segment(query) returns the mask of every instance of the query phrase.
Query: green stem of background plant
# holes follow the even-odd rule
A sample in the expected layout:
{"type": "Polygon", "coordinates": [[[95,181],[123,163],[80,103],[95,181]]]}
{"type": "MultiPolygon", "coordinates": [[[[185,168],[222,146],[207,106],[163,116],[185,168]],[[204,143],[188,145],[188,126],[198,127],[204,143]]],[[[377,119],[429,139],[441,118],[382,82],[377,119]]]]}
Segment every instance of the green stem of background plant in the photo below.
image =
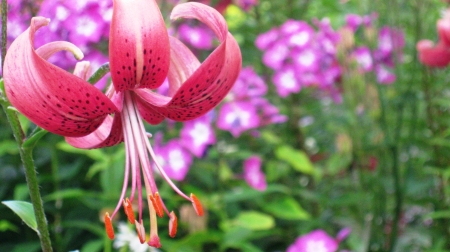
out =
{"type": "MultiPolygon", "coordinates": [[[[32,146],[28,148],[24,148],[25,135],[22,129],[18,116],[14,110],[8,109],[9,103],[6,99],[2,91],[0,91],[0,98],[2,107],[6,115],[7,120],[12,130],[15,139],[18,145],[21,158],[25,171],[26,180],[37,223],[37,228],[42,250],[45,252],[51,252],[52,250],[51,242],[44,210],[39,188],[39,186],[34,163],[32,156],[32,146]]],[[[7,2],[6,0],[2,0],[2,5],[1,9],[2,15],[2,69],[6,53],[6,46],[7,2]]]]}

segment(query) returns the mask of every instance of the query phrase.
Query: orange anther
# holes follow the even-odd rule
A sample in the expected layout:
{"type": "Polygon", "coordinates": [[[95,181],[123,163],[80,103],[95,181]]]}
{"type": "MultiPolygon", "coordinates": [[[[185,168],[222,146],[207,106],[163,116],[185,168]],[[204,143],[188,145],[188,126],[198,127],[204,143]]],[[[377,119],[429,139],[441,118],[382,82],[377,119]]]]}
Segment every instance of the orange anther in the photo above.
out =
{"type": "Polygon", "coordinates": [[[177,217],[173,211],[170,213],[169,228],[169,236],[173,238],[176,236],[177,230],[177,225],[178,225],[177,221],[177,217]]]}
{"type": "Polygon", "coordinates": [[[140,224],[136,219],[135,222],[135,223],[137,234],[141,244],[144,244],[146,242],[146,238],[145,229],[142,223],[142,219],[140,224]]]}
{"type": "Polygon", "coordinates": [[[125,213],[126,214],[128,219],[131,224],[134,224],[135,222],[135,217],[134,212],[132,208],[132,204],[130,202],[128,198],[127,198],[123,201],[123,205],[125,213]]]}
{"type": "Polygon", "coordinates": [[[113,228],[111,219],[108,212],[106,212],[104,216],[104,220],[106,232],[110,240],[114,239],[114,230],[113,228]]]}
{"type": "Polygon", "coordinates": [[[157,192],[153,195],[155,196],[151,195],[148,196],[150,200],[151,201],[156,213],[160,218],[164,216],[164,213],[161,201],[161,199],[158,192],[157,192]]]}
{"type": "Polygon", "coordinates": [[[203,210],[202,206],[200,202],[196,196],[192,193],[191,192],[190,198],[191,198],[194,209],[196,212],[198,216],[203,216],[204,213],[203,210]]]}

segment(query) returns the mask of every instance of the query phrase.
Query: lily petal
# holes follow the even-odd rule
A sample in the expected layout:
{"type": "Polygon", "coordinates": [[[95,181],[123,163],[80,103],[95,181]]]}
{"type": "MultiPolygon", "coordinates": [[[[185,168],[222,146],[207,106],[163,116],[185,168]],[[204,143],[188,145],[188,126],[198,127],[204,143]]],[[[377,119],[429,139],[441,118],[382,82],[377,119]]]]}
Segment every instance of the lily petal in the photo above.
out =
{"type": "MultiPolygon", "coordinates": [[[[11,45],[6,56],[4,67],[4,77],[6,94],[13,106],[37,125],[53,133],[65,136],[83,136],[92,132],[100,126],[108,114],[116,112],[117,109],[111,101],[96,88],[80,78],[48,62],[34,50],[34,34],[41,27],[49,24],[49,19],[42,17],[34,17],[29,28],[16,39],[11,45]]],[[[55,51],[67,48],[67,44],[54,43],[55,51]]],[[[48,46],[43,52],[52,51],[48,46]]]]}
{"type": "Polygon", "coordinates": [[[168,35],[164,21],[155,0],[114,0],[113,13],[110,34],[109,48],[111,75],[116,91],[122,91],[137,88],[147,88],[154,89],[160,86],[167,75],[169,64],[170,52],[168,35]]]}
{"type": "Polygon", "coordinates": [[[86,136],[82,137],[65,137],[66,142],[73,146],[77,148],[88,149],[106,147],[115,145],[123,141],[123,133],[122,126],[121,117],[120,113],[117,113],[113,116],[107,116],[102,124],[93,132],[86,136]]]}
{"type": "Polygon", "coordinates": [[[191,76],[200,65],[199,61],[196,57],[181,41],[174,37],[170,36],[170,41],[171,53],[170,55],[171,59],[171,63],[169,69],[168,77],[169,81],[169,96],[172,97],[189,76],[191,76]],[[182,64],[180,63],[187,63],[188,64],[182,64]]]}
{"type": "Polygon", "coordinates": [[[432,41],[428,40],[422,40],[417,43],[416,47],[419,55],[419,59],[422,64],[432,67],[436,67],[440,68],[445,67],[450,63],[450,49],[443,44],[445,43],[439,42],[436,46],[432,41]]]}
{"type": "MultiPolygon", "coordinates": [[[[227,32],[227,27],[224,19],[217,11],[208,6],[196,3],[188,3],[177,5],[184,8],[174,8],[176,15],[172,14],[172,17],[194,17],[206,23],[216,34],[222,42],[200,66],[191,74],[190,68],[177,68],[177,71],[168,71],[172,78],[184,78],[181,76],[190,76],[177,91],[170,101],[164,105],[160,104],[161,99],[152,99],[156,98],[145,91],[135,90],[138,95],[147,103],[146,107],[152,108],[152,112],[156,111],[165,117],[178,121],[182,121],[194,119],[204,114],[218,104],[225,96],[232,87],[239,74],[242,63],[241,53],[238,44],[232,35],[227,32]],[[227,36],[222,36],[224,32],[227,36]]],[[[177,57],[178,65],[189,65],[192,59],[191,57],[177,57]]],[[[172,42],[172,45],[177,47],[182,50],[181,42],[172,42]]],[[[142,115],[147,112],[140,110],[142,115]]]]}

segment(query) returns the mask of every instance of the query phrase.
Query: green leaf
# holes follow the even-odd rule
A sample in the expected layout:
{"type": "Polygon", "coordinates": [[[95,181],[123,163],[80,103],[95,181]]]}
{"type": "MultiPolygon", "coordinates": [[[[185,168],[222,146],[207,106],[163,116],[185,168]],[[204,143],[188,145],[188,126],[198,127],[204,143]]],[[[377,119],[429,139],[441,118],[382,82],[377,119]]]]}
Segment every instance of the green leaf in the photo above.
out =
{"type": "Polygon", "coordinates": [[[275,153],[278,159],[282,160],[290,164],[294,169],[298,171],[306,174],[313,175],[315,174],[315,170],[313,165],[308,157],[303,151],[295,149],[287,145],[285,145],[278,147],[275,151],[275,153]]]}
{"type": "Polygon", "coordinates": [[[450,219],[450,212],[449,210],[443,211],[436,211],[425,215],[424,218],[439,219],[450,219]]]}
{"type": "Polygon", "coordinates": [[[2,203],[8,207],[14,212],[32,229],[37,232],[37,224],[33,209],[33,207],[31,203],[22,201],[2,201],[2,203]]]}
{"type": "Polygon", "coordinates": [[[13,224],[6,220],[1,220],[0,223],[0,232],[8,231],[8,230],[16,232],[19,232],[19,228],[13,224]]]}
{"type": "Polygon", "coordinates": [[[39,127],[37,127],[33,132],[25,141],[23,145],[23,148],[27,148],[32,149],[42,137],[48,133],[49,132],[39,127]]]}
{"type": "Polygon", "coordinates": [[[233,224],[238,226],[252,230],[267,230],[272,228],[275,226],[275,222],[273,217],[269,215],[262,213],[254,211],[248,211],[244,212],[241,212],[233,222],[233,224]]]}
{"type": "Polygon", "coordinates": [[[12,140],[2,140],[0,143],[0,156],[2,156],[6,154],[17,154],[18,152],[18,147],[16,142],[12,140]]]}
{"type": "Polygon", "coordinates": [[[296,200],[291,197],[287,196],[285,197],[276,199],[276,200],[269,203],[264,206],[264,209],[269,212],[275,216],[283,219],[292,220],[306,220],[310,218],[309,213],[304,210],[296,200]]]}

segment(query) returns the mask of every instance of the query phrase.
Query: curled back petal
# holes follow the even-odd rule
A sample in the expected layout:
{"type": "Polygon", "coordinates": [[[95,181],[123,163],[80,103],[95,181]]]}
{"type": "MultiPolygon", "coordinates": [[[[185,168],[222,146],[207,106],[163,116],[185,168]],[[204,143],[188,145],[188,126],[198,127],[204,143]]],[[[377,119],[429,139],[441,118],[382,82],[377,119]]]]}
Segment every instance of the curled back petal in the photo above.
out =
{"type": "Polygon", "coordinates": [[[113,116],[107,116],[102,124],[93,132],[88,135],[81,137],[65,137],[66,142],[73,146],[77,148],[87,149],[98,148],[115,145],[123,141],[123,133],[122,126],[121,117],[120,113],[117,113],[113,116]]]}
{"type": "MultiPolygon", "coordinates": [[[[48,62],[34,50],[34,34],[39,28],[48,24],[50,20],[42,17],[34,17],[29,28],[16,39],[11,45],[6,56],[4,66],[4,80],[7,97],[14,107],[39,126],[51,132],[65,136],[84,136],[98,128],[108,114],[116,112],[117,109],[111,101],[96,88],[80,78],[48,62]]],[[[67,43],[53,43],[52,48],[46,47],[40,52],[56,51],[67,49],[67,43]]]]}
{"type": "Polygon", "coordinates": [[[159,87],[163,82],[167,74],[170,62],[170,55],[169,40],[165,24],[155,0],[114,0],[113,13],[110,34],[109,48],[111,75],[116,91],[122,91],[137,88],[148,88],[153,89],[159,87]]]}
{"type": "Polygon", "coordinates": [[[202,22],[209,26],[218,38],[221,43],[227,38],[228,28],[226,22],[221,14],[213,8],[203,4],[194,2],[189,2],[187,3],[179,4],[175,6],[170,17],[172,21],[179,18],[192,18],[197,19],[202,22]]]}
{"type": "MultiPolygon", "coordinates": [[[[140,106],[140,114],[150,123],[155,124],[154,122],[148,121],[145,115],[152,114],[153,117],[161,116],[178,121],[182,121],[194,119],[206,113],[218,104],[226,95],[235,83],[240,71],[242,62],[240,50],[238,44],[230,33],[225,43],[220,45],[184,83],[167,104],[162,105],[164,99],[155,96],[158,95],[142,90],[136,90],[136,92],[145,104],[140,106]],[[152,109],[146,111],[143,108],[152,109]]],[[[190,64],[184,59],[180,59],[179,65],[190,64]]]]}
{"type": "MultiPolygon", "coordinates": [[[[222,42],[197,69],[193,73],[190,67],[176,68],[176,71],[169,71],[169,80],[178,79],[184,82],[174,95],[169,102],[163,105],[160,103],[163,99],[157,99],[147,93],[145,95],[139,90],[135,90],[141,99],[147,103],[144,107],[153,108],[151,112],[140,110],[141,114],[157,112],[164,117],[179,121],[194,119],[206,113],[220,102],[232,87],[240,71],[242,63],[241,53],[238,44],[232,35],[228,33],[225,21],[221,15],[215,10],[205,5],[194,3],[186,3],[177,6],[172,14],[172,18],[184,17],[197,18],[211,27],[222,42]],[[185,81],[183,76],[189,76],[185,81]]],[[[172,39],[170,44],[180,52],[176,55],[171,55],[172,59],[171,70],[173,65],[185,65],[196,64],[192,54],[188,50],[181,42],[172,39]]]]}
{"type": "Polygon", "coordinates": [[[171,58],[171,63],[169,69],[168,77],[169,81],[169,96],[172,97],[181,86],[185,82],[189,76],[191,76],[200,65],[200,63],[193,53],[180,41],[176,38],[170,36],[171,58]],[[181,64],[186,63],[188,64],[181,64]]]}

